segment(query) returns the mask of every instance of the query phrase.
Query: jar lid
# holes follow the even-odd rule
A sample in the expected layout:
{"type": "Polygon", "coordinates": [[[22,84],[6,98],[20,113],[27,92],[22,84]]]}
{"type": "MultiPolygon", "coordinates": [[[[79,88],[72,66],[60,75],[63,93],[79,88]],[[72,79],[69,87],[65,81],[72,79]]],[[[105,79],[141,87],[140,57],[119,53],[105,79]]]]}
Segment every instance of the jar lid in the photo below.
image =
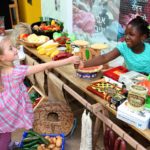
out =
{"type": "Polygon", "coordinates": [[[87,46],[89,43],[87,41],[81,40],[77,40],[72,43],[73,44],[79,46],[87,46]]]}
{"type": "Polygon", "coordinates": [[[108,48],[108,45],[106,44],[100,43],[96,43],[92,45],[91,44],[91,48],[99,50],[108,48]]]}
{"type": "Polygon", "coordinates": [[[130,91],[131,90],[137,93],[142,94],[147,94],[148,90],[146,87],[139,85],[133,85],[130,87],[130,91]]]}

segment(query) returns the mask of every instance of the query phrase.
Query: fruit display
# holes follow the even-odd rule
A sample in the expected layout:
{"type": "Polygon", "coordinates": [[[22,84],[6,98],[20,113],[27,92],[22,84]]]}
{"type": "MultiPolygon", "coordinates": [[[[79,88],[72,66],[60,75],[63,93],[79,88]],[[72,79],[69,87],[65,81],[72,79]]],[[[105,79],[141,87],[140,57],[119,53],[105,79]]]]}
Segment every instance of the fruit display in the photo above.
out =
{"type": "Polygon", "coordinates": [[[36,34],[32,34],[28,36],[27,35],[26,41],[33,43],[43,43],[47,41],[48,37],[43,35],[37,36],[36,34]]]}
{"type": "Polygon", "coordinates": [[[61,32],[63,29],[63,22],[60,21],[55,19],[49,19],[51,20],[47,21],[36,22],[31,25],[32,32],[38,35],[44,35],[49,36],[52,40],[53,36],[53,33],[56,32],[61,32]]]}
{"type": "Polygon", "coordinates": [[[53,41],[54,40],[50,40],[48,41],[42,45],[38,47],[37,46],[37,50],[40,55],[46,55],[50,57],[51,59],[60,52],[57,47],[58,47],[59,44],[58,43],[53,41]]]}
{"type": "Polygon", "coordinates": [[[25,45],[29,47],[36,47],[40,45],[41,45],[49,40],[49,37],[42,35],[38,36],[35,34],[22,34],[19,36],[19,40],[25,45]]]}
{"type": "Polygon", "coordinates": [[[74,34],[72,34],[74,33],[70,34],[66,32],[60,32],[62,33],[58,32],[54,32],[53,34],[53,38],[56,43],[57,41],[60,45],[64,45],[68,43],[68,42],[71,43],[76,40],[76,38],[74,34]]]}
{"type": "Polygon", "coordinates": [[[23,138],[19,145],[20,145],[20,148],[25,149],[32,150],[30,149],[43,150],[64,150],[64,135],[62,134],[56,134],[46,135],[48,134],[40,135],[39,133],[29,130],[30,131],[25,131],[23,134],[23,138]]]}
{"type": "Polygon", "coordinates": [[[59,43],[59,45],[64,45],[68,42],[66,41],[70,41],[70,38],[67,36],[70,35],[66,32],[62,32],[62,33],[55,32],[53,35],[53,37],[54,41],[59,43]]]}
{"type": "Polygon", "coordinates": [[[38,31],[39,30],[46,31],[44,32],[49,31],[59,31],[61,29],[60,25],[56,24],[54,20],[53,20],[51,24],[52,25],[46,25],[46,23],[41,23],[40,26],[36,25],[33,26],[33,29],[38,31]]]}

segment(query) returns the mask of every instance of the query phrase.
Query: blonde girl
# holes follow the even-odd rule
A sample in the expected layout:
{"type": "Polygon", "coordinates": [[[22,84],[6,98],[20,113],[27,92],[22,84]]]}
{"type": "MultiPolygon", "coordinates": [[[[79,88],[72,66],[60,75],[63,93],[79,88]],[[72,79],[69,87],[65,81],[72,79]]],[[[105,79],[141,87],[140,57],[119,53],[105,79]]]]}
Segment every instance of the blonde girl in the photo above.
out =
{"type": "Polygon", "coordinates": [[[40,64],[33,66],[21,65],[17,66],[13,66],[13,61],[18,57],[16,48],[12,46],[10,39],[7,37],[1,41],[0,44],[0,149],[3,150],[8,150],[8,146],[11,139],[11,132],[12,132],[19,128],[31,129],[32,128],[33,118],[33,114],[32,105],[29,98],[26,87],[23,83],[24,78],[29,75],[37,73],[44,70],[49,69],[60,66],[70,63],[78,64],[79,62],[79,57],[77,56],[73,56],[69,58],[63,60],[55,61],[51,61],[47,63],[40,64]]]}

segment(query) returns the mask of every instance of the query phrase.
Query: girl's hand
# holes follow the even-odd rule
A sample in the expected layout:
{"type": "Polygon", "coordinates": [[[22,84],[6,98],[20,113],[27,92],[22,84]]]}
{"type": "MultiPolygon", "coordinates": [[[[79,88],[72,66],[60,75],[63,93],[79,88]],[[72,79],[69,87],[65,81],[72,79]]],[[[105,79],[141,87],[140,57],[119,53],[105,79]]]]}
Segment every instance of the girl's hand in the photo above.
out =
{"type": "Polygon", "coordinates": [[[80,60],[78,64],[74,64],[74,68],[77,69],[79,69],[84,68],[84,64],[83,61],[80,60]]]}
{"type": "Polygon", "coordinates": [[[80,62],[80,57],[78,56],[73,56],[69,57],[69,62],[75,64],[79,64],[80,62]]]}
{"type": "Polygon", "coordinates": [[[84,62],[82,61],[80,61],[78,68],[80,69],[84,68],[84,62]]]}

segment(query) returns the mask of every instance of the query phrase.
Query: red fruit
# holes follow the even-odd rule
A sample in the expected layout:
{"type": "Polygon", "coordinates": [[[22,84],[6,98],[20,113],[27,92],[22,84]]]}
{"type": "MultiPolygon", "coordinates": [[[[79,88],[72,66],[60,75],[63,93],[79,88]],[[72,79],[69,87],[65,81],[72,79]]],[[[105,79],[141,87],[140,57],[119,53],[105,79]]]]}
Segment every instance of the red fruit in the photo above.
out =
{"type": "Polygon", "coordinates": [[[19,39],[25,39],[30,35],[28,34],[24,34],[26,33],[22,34],[19,35],[19,39]]]}

